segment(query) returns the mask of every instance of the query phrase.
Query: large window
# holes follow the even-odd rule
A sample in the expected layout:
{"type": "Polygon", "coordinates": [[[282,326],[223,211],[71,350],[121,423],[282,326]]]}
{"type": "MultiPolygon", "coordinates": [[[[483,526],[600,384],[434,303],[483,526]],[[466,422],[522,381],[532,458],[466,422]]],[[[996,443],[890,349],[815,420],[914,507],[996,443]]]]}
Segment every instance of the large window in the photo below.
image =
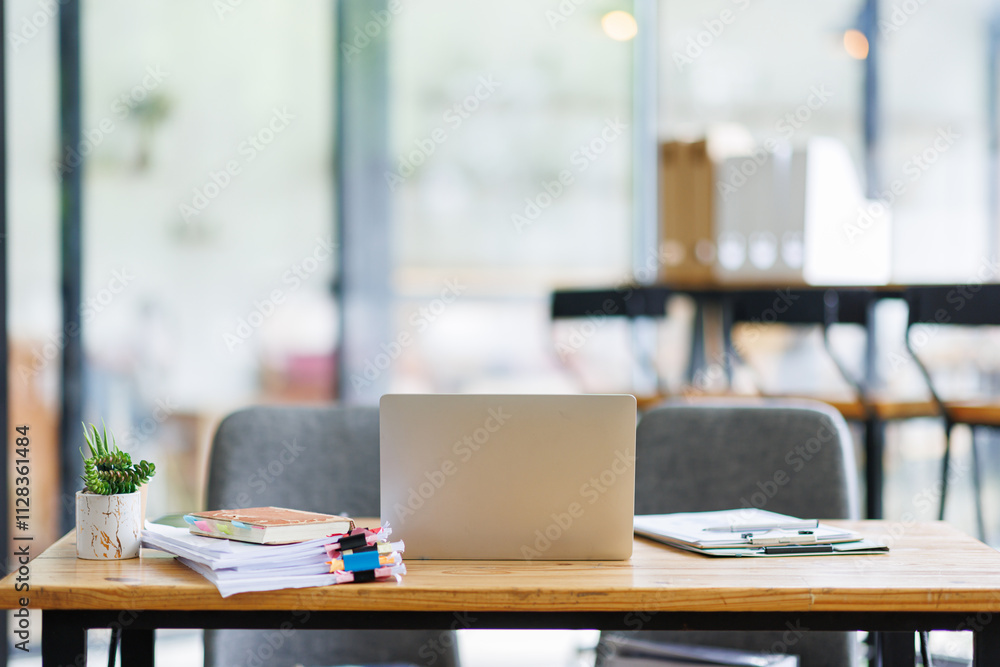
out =
{"type": "Polygon", "coordinates": [[[612,10],[630,9],[629,3],[603,2],[558,7],[555,3],[422,0],[406,4],[390,28],[391,174],[386,192],[392,197],[393,282],[397,296],[396,333],[413,342],[395,368],[393,388],[433,391],[466,391],[492,388],[576,391],[579,380],[566,374],[553,350],[548,319],[548,294],[554,286],[609,283],[629,274],[632,248],[632,42],[612,39],[602,27],[601,18],[612,10]]]}

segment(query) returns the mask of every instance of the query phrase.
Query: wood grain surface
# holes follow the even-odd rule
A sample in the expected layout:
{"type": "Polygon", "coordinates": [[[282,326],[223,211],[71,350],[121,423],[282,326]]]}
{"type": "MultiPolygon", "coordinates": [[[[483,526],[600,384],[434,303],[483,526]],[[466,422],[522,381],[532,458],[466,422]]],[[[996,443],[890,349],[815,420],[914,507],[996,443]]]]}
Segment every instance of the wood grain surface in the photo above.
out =
{"type": "Polygon", "coordinates": [[[829,522],[854,528],[866,536],[887,541],[892,549],[888,555],[718,559],[685,552],[637,537],[632,558],[627,561],[406,561],[409,572],[400,583],[377,583],[240,594],[223,599],[208,581],[162,552],[144,549],[140,559],[115,562],[77,560],[71,533],[30,562],[30,592],[15,592],[13,573],[0,582],[0,608],[16,608],[20,597],[29,596],[31,608],[50,609],[270,610],[531,611],[1000,611],[1000,553],[944,523],[907,524],[879,521],[860,522],[829,522]]]}

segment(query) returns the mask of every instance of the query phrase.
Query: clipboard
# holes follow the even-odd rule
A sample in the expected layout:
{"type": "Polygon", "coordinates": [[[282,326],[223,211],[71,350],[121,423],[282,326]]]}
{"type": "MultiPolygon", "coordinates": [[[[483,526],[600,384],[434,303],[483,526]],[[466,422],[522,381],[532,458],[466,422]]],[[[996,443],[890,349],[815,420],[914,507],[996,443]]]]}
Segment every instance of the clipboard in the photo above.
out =
{"type": "Polygon", "coordinates": [[[888,546],[864,538],[857,532],[826,525],[814,519],[803,519],[752,508],[723,511],[634,516],[634,530],[635,534],[682,549],[711,556],[745,557],[760,557],[818,555],[865,554],[886,553],[888,546]]]}

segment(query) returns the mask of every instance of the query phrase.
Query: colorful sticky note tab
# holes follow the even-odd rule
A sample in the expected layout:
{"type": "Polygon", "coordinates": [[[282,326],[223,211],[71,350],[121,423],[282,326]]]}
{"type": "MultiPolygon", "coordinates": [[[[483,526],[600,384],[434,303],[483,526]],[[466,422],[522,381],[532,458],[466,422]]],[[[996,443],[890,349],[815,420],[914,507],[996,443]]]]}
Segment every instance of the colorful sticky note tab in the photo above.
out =
{"type": "Polygon", "coordinates": [[[351,554],[343,556],[344,569],[348,571],[360,571],[377,569],[380,565],[380,557],[377,551],[364,552],[351,554]]]}

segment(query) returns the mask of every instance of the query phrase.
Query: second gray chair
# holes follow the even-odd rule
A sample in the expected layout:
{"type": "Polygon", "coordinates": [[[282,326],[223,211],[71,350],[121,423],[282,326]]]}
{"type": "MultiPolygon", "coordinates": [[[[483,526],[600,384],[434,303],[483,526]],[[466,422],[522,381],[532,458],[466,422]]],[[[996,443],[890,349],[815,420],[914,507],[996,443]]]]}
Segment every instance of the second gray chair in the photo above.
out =
{"type": "MultiPolygon", "coordinates": [[[[207,492],[207,508],[214,509],[259,506],[277,506],[362,517],[379,516],[379,421],[377,408],[333,407],[255,407],[231,414],[219,425],[212,447],[207,492]]],[[[289,617],[290,629],[272,631],[205,631],[205,666],[266,665],[271,666],[400,663],[454,667],[458,660],[454,633],[422,631],[295,631],[296,614],[289,617]]]]}
{"type": "MultiPolygon", "coordinates": [[[[783,401],[760,403],[669,403],[645,413],[637,428],[635,514],[650,514],[720,510],[750,506],[806,518],[858,519],[857,473],[851,436],[842,416],[824,404],[812,401],[783,401]]],[[[753,632],[643,632],[635,635],[645,640],[717,645],[752,650],[800,654],[800,667],[841,667],[855,664],[858,647],[855,633],[806,633],[791,643],[780,633],[753,632]]]]}

